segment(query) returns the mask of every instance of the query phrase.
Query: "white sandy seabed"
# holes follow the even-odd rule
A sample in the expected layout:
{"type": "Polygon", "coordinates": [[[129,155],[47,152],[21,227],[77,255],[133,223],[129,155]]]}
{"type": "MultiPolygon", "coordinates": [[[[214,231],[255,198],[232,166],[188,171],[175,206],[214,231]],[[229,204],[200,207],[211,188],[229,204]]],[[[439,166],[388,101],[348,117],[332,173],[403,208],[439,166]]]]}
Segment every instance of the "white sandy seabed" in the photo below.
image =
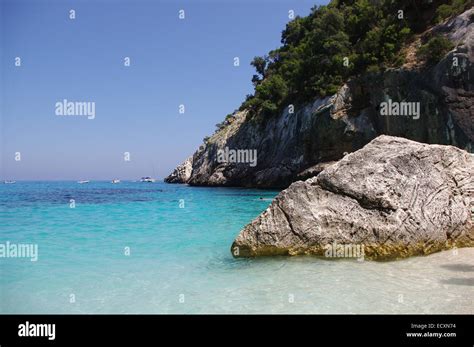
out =
{"type": "Polygon", "coordinates": [[[228,302],[220,307],[227,306],[227,311],[263,313],[315,313],[332,314],[336,313],[399,314],[474,314],[474,248],[461,248],[419,257],[414,257],[397,261],[383,262],[347,260],[323,260],[306,257],[291,257],[286,260],[263,261],[258,267],[251,266],[246,275],[255,279],[246,286],[241,287],[238,294],[234,292],[227,293],[228,302]],[[246,301],[252,296],[252,303],[246,301]],[[271,269],[272,275],[267,273],[271,269]]]}

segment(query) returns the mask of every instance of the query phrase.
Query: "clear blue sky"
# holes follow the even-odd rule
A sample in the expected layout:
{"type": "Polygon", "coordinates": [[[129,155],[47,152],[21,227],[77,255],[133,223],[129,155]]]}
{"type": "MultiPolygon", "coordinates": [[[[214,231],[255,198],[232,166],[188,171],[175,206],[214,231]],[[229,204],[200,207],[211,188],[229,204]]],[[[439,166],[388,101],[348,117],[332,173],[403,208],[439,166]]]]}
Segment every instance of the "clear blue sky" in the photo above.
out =
{"type": "Polygon", "coordinates": [[[239,106],[246,94],[252,93],[251,77],[254,72],[249,63],[254,56],[262,55],[280,45],[281,32],[288,21],[288,12],[291,8],[299,15],[307,15],[311,7],[329,1],[286,0],[190,1],[81,1],[0,0],[1,118],[1,179],[132,179],[147,175],[163,178],[178,164],[195,151],[205,137],[213,132],[217,123],[239,106]],[[93,121],[83,117],[63,117],[55,115],[55,103],[64,99],[75,101],[93,101],[96,105],[96,116],[93,121]],[[123,67],[123,57],[131,57],[131,67],[123,67]],[[123,161],[123,152],[131,152],[131,162],[123,161]],[[76,10],[76,20],[69,20],[69,9],[76,10]],[[186,18],[181,21],[178,17],[179,9],[184,9],[186,18]],[[240,67],[233,67],[234,57],[240,57],[240,67]],[[177,107],[185,104],[185,114],[179,114],[177,107]],[[21,57],[21,67],[15,67],[15,57],[21,57]],[[15,161],[15,152],[21,152],[21,161],[15,161]]]}

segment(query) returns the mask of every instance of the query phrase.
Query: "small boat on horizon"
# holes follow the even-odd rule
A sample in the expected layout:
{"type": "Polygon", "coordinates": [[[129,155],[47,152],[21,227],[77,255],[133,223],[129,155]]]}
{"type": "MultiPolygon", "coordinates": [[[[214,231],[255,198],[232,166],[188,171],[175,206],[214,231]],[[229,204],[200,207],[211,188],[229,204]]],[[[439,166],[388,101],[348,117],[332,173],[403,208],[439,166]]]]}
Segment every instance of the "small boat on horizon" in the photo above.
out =
{"type": "Polygon", "coordinates": [[[4,184],[13,184],[17,182],[13,180],[4,180],[4,184]]]}
{"type": "Polygon", "coordinates": [[[113,184],[117,184],[120,183],[120,180],[118,179],[114,179],[110,182],[113,184]]]}
{"type": "Polygon", "coordinates": [[[154,181],[156,180],[148,176],[144,177],[143,176],[140,180],[140,182],[152,183],[156,182],[154,181]]]}
{"type": "Polygon", "coordinates": [[[83,184],[88,183],[91,181],[87,180],[81,180],[76,183],[83,184]]]}

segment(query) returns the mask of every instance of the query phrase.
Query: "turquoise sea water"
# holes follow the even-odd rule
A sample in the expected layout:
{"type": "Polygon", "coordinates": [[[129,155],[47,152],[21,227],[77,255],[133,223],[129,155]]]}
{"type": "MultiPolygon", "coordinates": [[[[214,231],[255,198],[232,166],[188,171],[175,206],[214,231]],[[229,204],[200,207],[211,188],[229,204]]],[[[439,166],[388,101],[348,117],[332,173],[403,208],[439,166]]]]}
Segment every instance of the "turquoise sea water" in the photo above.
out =
{"type": "Polygon", "coordinates": [[[39,244],[39,257],[36,263],[24,258],[0,258],[0,313],[385,313],[474,313],[474,249],[467,249],[389,263],[359,262],[352,260],[327,261],[312,257],[283,257],[252,259],[232,259],[230,245],[241,228],[264,210],[278,192],[233,188],[204,188],[158,183],[123,182],[119,184],[96,182],[81,185],[74,182],[19,182],[0,186],[0,242],[39,244]],[[70,208],[70,198],[75,200],[76,208],[70,208]],[[130,254],[125,254],[128,246],[130,254]]]}

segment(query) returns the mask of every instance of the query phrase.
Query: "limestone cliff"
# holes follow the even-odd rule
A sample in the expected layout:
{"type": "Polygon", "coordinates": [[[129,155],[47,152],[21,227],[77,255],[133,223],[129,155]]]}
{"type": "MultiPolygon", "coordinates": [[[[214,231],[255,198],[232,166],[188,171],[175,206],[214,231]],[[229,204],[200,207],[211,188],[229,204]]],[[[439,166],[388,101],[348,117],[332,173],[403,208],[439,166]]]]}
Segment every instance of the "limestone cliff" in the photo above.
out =
{"type": "Polygon", "coordinates": [[[192,170],[193,157],[192,156],[188,158],[187,158],[184,163],[180,164],[169,176],[165,178],[165,182],[170,183],[183,183],[188,181],[191,176],[192,170]]]}
{"type": "Polygon", "coordinates": [[[321,171],[317,169],[320,164],[341,159],[345,153],[355,152],[380,134],[399,136],[425,143],[453,145],[471,152],[474,148],[474,24],[472,20],[474,9],[470,10],[444,23],[431,28],[431,32],[438,32],[450,39],[455,48],[434,66],[413,65],[378,73],[365,74],[349,81],[333,96],[315,100],[303,105],[290,105],[279,115],[260,123],[247,119],[247,111],[235,112],[226,125],[207,140],[186,163],[184,172],[181,166],[165,180],[172,183],[188,183],[192,185],[261,187],[286,187],[296,180],[321,171]],[[381,115],[380,104],[389,100],[397,102],[419,102],[420,114],[416,117],[381,115]],[[258,160],[255,166],[237,162],[218,162],[217,157],[218,151],[226,147],[232,149],[257,150],[258,160]]]}

